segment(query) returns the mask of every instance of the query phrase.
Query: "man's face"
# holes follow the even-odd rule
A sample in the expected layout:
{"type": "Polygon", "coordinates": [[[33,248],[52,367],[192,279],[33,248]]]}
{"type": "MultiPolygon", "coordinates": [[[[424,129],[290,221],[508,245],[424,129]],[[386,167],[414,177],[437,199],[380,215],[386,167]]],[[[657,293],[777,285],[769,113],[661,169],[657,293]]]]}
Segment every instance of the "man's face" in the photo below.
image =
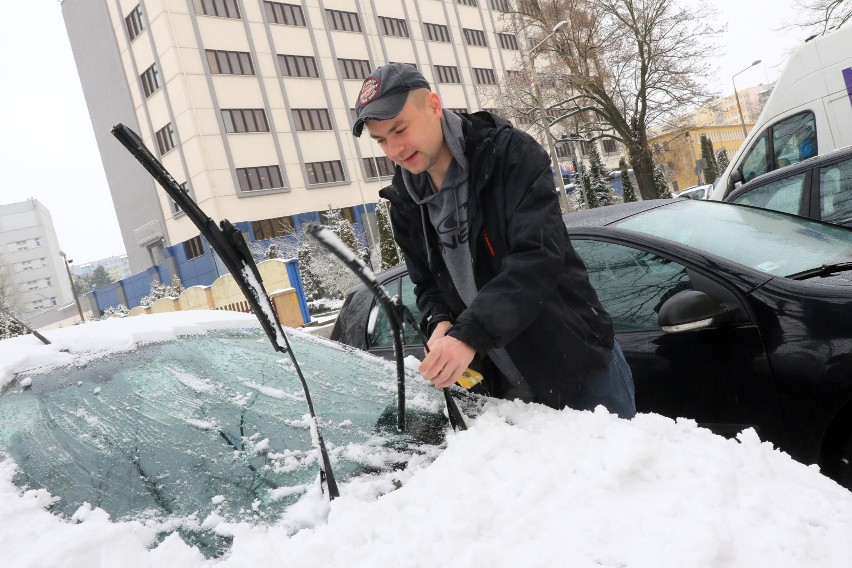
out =
{"type": "Polygon", "coordinates": [[[387,157],[413,174],[417,174],[429,171],[444,161],[440,159],[446,151],[441,125],[441,105],[436,93],[412,91],[401,111],[396,117],[386,120],[367,120],[365,125],[370,135],[379,145],[387,157]]]}

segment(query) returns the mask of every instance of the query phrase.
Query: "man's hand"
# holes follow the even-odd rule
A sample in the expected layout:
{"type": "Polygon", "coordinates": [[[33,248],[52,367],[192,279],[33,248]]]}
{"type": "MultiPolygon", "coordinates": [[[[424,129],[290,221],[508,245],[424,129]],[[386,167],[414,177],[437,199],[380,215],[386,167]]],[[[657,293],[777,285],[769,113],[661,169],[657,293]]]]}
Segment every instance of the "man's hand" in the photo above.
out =
{"type": "Polygon", "coordinates": [[[427,344],[430,350],[421,363],[419,369],[423,376],[437,388],[447,387],[454,383],[469,366],[475,355],[475,350],[467,344],[459,340],[445,334],[453,326],[448,322],[440,322],[436,326],[427,344]]]}

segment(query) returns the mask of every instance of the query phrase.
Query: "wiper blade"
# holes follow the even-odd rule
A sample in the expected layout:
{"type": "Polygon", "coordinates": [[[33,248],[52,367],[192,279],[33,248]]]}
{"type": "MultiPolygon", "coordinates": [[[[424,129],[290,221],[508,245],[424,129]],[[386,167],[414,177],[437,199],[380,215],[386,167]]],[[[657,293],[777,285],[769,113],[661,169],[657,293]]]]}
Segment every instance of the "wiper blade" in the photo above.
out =
{"type": "Polygon", "coordinates": [[[842,262],[840,263],[826,264],[816,268],[809,269],[792,274],[786,277],[795,280],[803,280],[818,276],[827,276],[832,274],[849,270],[852,270],[852,262],[842,262]]]}

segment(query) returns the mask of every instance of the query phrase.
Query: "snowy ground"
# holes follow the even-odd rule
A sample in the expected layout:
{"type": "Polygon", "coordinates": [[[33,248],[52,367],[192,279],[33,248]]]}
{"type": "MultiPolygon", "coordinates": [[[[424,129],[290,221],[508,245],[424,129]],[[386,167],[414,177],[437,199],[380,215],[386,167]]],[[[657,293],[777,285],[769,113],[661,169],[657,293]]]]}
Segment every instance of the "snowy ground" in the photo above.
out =
{"type": "MultiPolygon", "coordinates": [[[[174,534],[153,548],[154,531],[137,522],[112,523],[102,511],[81,507],[73,521],[63,521],[43,510],[51,498],[43,491],[22,492],[10,483],[15,464],[0,461],[0,555],[2,567],[179,567],[448,566],[528,567],[549,566],[594,567],[793,567],[847,568],[852,557],[852,494],[809,467],[797,463],[746,431],[736,441],[720,438],[686,420],[673,421],[656,415],[640,415],[628,423],[603,412],[556,411],[535,405],[496,402],[464,432],[449,435],[446,451],[431,465],[413,470],[402,488],[376,500],[359,486],[343,485],[341,498],[329,505],[317,491],[310,492],[274,527],[227,524],[214,516],[204,521],[220,533],[234,536],[234,545],[227,557],[208,561],[174,534]],[[288,537],[294,522],[310,526],[288,537]]],[[[215,311],[140,317],[116,322],[97,322],[47,333],[56,344],[44,346],[31,336],[0,341],[0,385],[13,380],[13,371],[36,364],[61,364],[72,356],[59,350],[124,350],[140,340],[163,339],[179,333],[201,333],[210,326],[247,325],[246,316],[215,311]]]]}

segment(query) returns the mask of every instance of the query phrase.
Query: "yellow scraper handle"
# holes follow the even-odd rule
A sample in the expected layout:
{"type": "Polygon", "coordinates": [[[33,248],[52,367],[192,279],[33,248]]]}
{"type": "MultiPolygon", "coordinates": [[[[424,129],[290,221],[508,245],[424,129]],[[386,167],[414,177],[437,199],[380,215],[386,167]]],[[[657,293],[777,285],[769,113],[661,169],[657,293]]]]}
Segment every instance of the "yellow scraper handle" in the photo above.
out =
{"type": "Polygon", "coordinates": [[[462,387],[469,390],[474,386],[482,381],[484,378],[482,374],[472,369],[469,368],[464,371],[462,375],[456,382],[462,387]]]}

